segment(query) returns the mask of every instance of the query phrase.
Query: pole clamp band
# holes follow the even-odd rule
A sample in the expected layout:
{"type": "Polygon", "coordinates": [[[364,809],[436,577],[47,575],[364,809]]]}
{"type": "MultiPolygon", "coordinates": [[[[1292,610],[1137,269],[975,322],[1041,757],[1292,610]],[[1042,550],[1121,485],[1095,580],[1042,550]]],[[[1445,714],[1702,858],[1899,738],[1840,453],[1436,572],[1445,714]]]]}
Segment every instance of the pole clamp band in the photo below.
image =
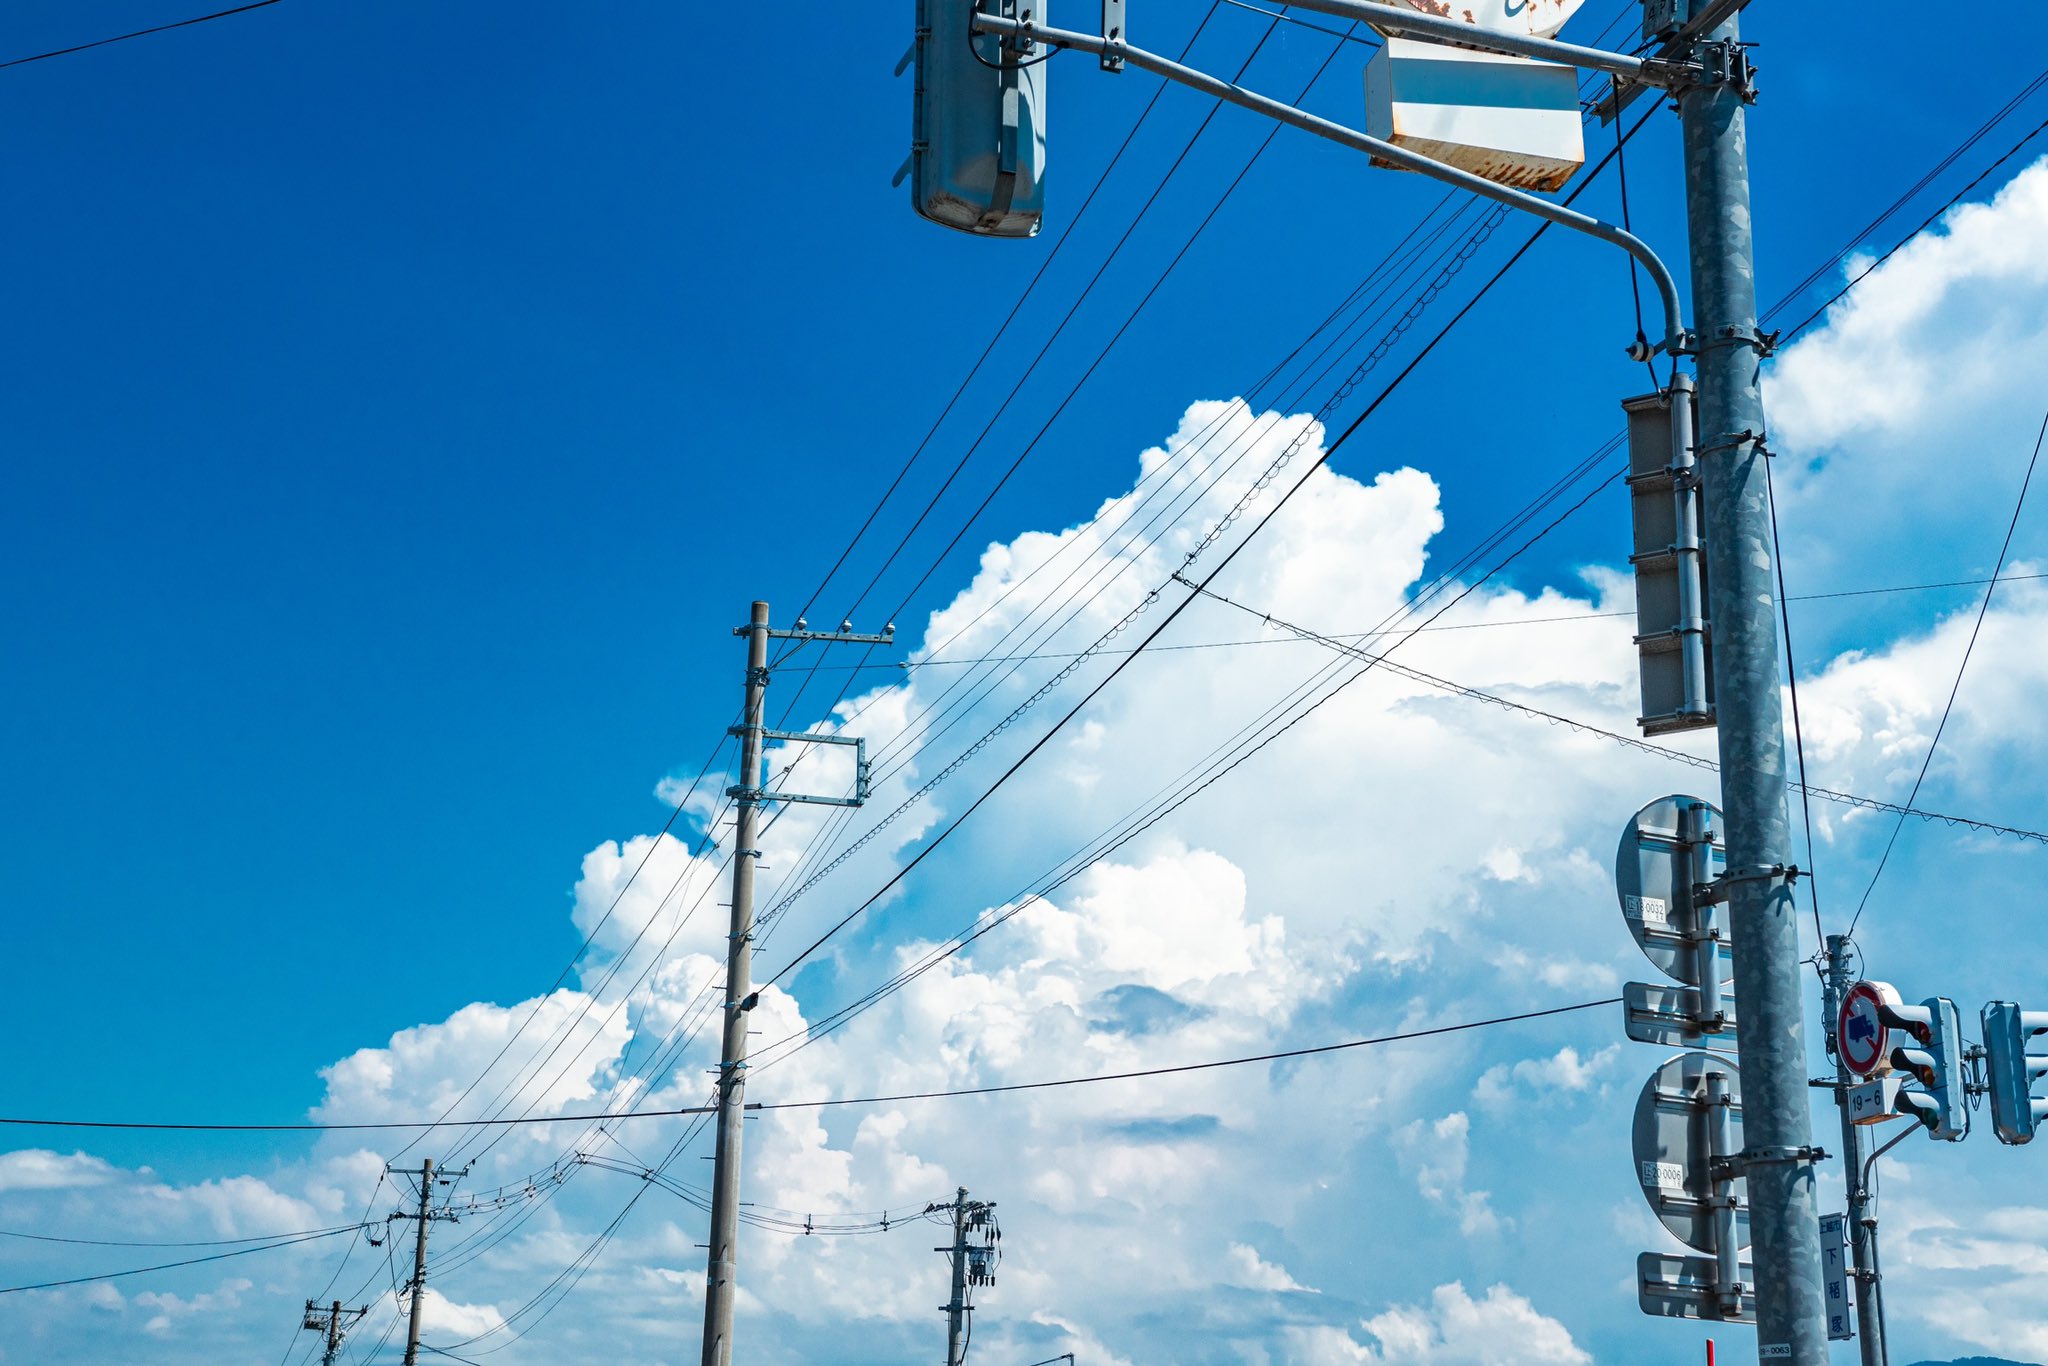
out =
{"type": "Polygon", "coordinates": [[[1810,1145],[1790,1146],[1777,1145],[1745,1148],[1742,1152],[1728,1157],[1713,1159],[1709,1168],[1716,1179],[1732,1179],[1746,1175],[1750,1169],[1763,1166],[1783,1164],[1810,1164],[1829,1159],[1830,1155],[1822,1148],[1810,1145]]]}
{"type": "Polygon", "coordinates": [[[1735,884],[1745,882],[1781,882],[1789,886],[1804,874],[1796,865],[1777,864],[1763,867],[1729,870],[1708,882],[1693,884],[1693,897],[1695,905],[1719,904],[1729,900],[1730,888],[1735,884]]]}

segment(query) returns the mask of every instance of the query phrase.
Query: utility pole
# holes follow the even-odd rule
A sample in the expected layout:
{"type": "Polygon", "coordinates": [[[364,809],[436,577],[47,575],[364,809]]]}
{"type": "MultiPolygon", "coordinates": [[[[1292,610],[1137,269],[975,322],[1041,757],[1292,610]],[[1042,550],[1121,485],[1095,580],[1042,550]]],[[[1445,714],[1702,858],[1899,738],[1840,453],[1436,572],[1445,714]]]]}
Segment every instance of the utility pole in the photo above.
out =
{"type": "Polygon", "coordinates": [[[368,1306],[348,1311],[343,1310],[341,1301],[336,1300],[324,1308],[309,1299],[305,1305],[303,1330],[322,1332],[325,1338],[322,1357],[322,1366],[335,1366],[346,1331],[368,1313],[368,1306]]]}
{"type": "MultiPolygon", "coordinates": [[[[1767,1366],[1824,1366],[1828,1358],[1806,1069],[1799,945],[1792,884],[1771,524],[1767,499],[1760,369],[1771,343],[1758,330],[1745,122],[1751,72],[1730,5],[1731,16],[1704,33],[1691,51],[1705,70],[1676,93],[1684,140],[1699,406],[1697,463],[1703,479],[1714,681],[1728,868],[1723,880],[1743,1017],[1738,1042],[1744,1093],[1745,1160],[1754,1247],[1759,1358],[1767,1366]]],[[[1668,0],[1644,0],[1649,33],[1672,7],[1668,0]]]]}
{"type": "MultiPolygon", "coordinates": [[[[411,1293],[407,1344],[404,1355],[404,1366],[417,1366],[424,1296],[426,1288],[426,1253],[429,1224],[436,1219],[454,1219],[454,1215],[446,1211],[435,1211],[432,1206],[432,1195],[437,1173],[433,1160],[426,1157],[418,1169],[393,1169],[392,1175],[416,1176],[419,1182],[419,1204],[416,1212],[399,1211],[392,1216],[398,1219],[412,1218],[417,1221],[414,1274],[409,1284],[411,1293]]],[[[470,1170],[466,1167],[452,1174],[440,1173],[438,1179],[445,1184],[466,1174],[470,1170]]]]}
{"type": "Polygon", "coordinates": [[[801,617],[792,629],[770,629],[770,604],[755,600],[748,624],[733,631],[749,641],[742,722],[732,730],[741,740],[739,782],[727,790],[735,805],[731,911],[718,1101],[702,1356],[703,1366],[730,1366],[736,1275],[744,1100],[749,1014],[758,1000],[751,984],[754,882],[760,851],[756,846],[759,807],[767,800],[858,807],[868,795],[869,771],[864,742],[851,737],[770,730],[765,727],[765,695],[769,677],[767,651],[770,638],[807,643],[893,644],[893,622],[879,635],[852,633],[850,622],[842,622],[838,632],[812,632],[801,617]],[[762,744],[770,739],[787,743],[844,745],[856,748],[854,794],[848,798],[769,791],[762,765],[762,744]]]}
{"type": "Polygon", "coordinates": [[[705,1366],[727,1366],[730,1361],[737,1244],[743,1104],[751,989],[751,955],[754,880],[759,851],[755,846],[759,794],[749,786],[758,774],[764,725],[769,603],[754,601],[748,626],[741,629],[748,639],[738,792],[736,798],[729,941],[716,1127],[715,1169],[710,1226],[702,1361],[705,1366]]]}
{"type": "Polygon", "coordinates": [[[1888,1366],[1888,1353],[1880,1303],[1876,1257],[1876,1220],[1870,1212],[1870,1192],[1865,1181],[1863,1130],[1855,1121],[1848,1103],[1848,1090],[1860,1080],[1851,1071],[1833,1034],[1844,996],[1852,983],[1849,973],[1849,941],[1844,935],[1829,935],[1826,942],[1826,980],[1823,1011],[1823,1029],[1836,1062],[1835,1100],[1840,1114],[1848,1226],[1852,1255],[1861,1366],[1888,1366]]]}
{"type": "Polygon", "coordinates": [[[994,1202],[970,1201],[966,1188],[960,1187],[952,1206],[954,1236],[951,1246],[933,1249],[949,1255],[951,1291],[948,1303],[939,1308],[948,1315],[948,1338],[946,1366],[964,1366],[968,1344],[971,1339],[972,1287],[994,1284],[994,1270],[1000,1258],[1000,1230],[994,1215],[994,1202]]]}
{"type": "Polygon", "coordinates": [[[946,1310],[948,1317],[948,1338],[946,1366],[964,1366],[966,1346],[965,1327],[969,1310],[966,1291],[966,1237],[967,1189],[962,1187],[957,1190],[953,1213],[954,1237],[950,1255],[951,1291],[946,1310]]]}

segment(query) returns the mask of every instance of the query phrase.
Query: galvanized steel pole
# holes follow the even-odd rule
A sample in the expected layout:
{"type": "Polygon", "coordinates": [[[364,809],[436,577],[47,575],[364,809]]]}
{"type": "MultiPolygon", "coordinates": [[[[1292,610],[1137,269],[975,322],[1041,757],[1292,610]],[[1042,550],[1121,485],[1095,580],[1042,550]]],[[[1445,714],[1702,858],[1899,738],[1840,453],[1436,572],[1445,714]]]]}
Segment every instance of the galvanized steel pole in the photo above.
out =
{"type": "Polygon", "coordinates": [[[735,787],[735,835],[729,945],[719,1089],[702,1358],[703,1366],[729,1366],[733,1331],[744,1088],[751,989],[751,952],[758,802],[754,794],[762,745],[767,667],[769,603],[754,601],[749,625],[734,632],[748,636],[748,656],[742,724],[739,780],[735,787]]]}
{"type": "Polygon", "coordinates": [[[434,1164],[431,1157],[423,1160],[419,1173],[421,1183],[417,1225],[415,1257],[407,1343],[403,1358],[404,1366],[416,1366],[419,1351],[423,1302],[426,1285],[426,1249],[431,1218],[431,1200],[434,1164]]]}
{"type": "Polygon", "coordinates": [[[964,1366],[966,1347],[964,1328],[966,1317],[966,1252],[965,1241],[968,1193],[965,1187],[957,1189],[954,1213],[954,1237],[951,1252],[951,1297],[946,1307],[948,1314],[948,1341],[946,1366],[964,1366]]]}
{"type": "Polygon", "coordinates": [[[1684,143],[1699,395],[1698,453],[1703,485],[1717,725],[1728,869],[1725,885],[1742,1021],[1738,1039],[1743,1088],[1760,1359],[1765,1366],[1825,1366],[1828,1354],[1811,1149],[1800,955],[1792,885],[1773,564],[1774,556],[1767,498],[1760,370],[1767,346],[1758,331],[1741,52],[1732,18],[1702,40],[1727,77],[1704,79],[1678,93],[1684,143]]]}
{"type": "Polygon", "coordinates": [[[1830,1038],[1837,1065],[1835,1099],[1839,1109],[1845,1177],[1848,1229],[1851,1240],[1861,1366],[1887,1366],[1888,1357],[1881,1311],[1878,1304],[1875,1258],[1875,1219],[1869,1214],[1870,1192],[1863,1178],[1864,1147],[1862,1129],[1854,1122],[1847,1103],[1847,1090],[1856,1081],[1841,1053],[1839,1041],[1832,1038],[1842,999],[1852,984],[1848,972],[1848,937],[1830,934],[1827,939],[1827,974],[1823,1008],[1823,1030],[1830,1038]]]}

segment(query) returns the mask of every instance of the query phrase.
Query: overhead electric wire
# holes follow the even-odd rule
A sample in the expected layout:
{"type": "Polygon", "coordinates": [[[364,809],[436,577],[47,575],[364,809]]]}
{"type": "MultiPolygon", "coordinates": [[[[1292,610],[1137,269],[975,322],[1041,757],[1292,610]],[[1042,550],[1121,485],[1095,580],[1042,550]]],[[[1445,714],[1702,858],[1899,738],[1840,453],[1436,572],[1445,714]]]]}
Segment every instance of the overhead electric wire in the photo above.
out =
{"type": "MultiPolygon", "coordinates": [[[[1163,84],[1155,90],[1119,146],[1012,305],[1008,313],[908,459],[816,587],[811,592],[797,615],[805,617],[832,581],[972,383],[1045,274],[1069,240],[1161,98],[1166,88],[1163,84]]],[[[1217,3],[1213,2],[1179,54],[1184,61],[1216,11],[1217,3]]]]}
{"type": "MultiPolygon", "coordinates": [[[[1192,591],[1153,628],[1151,632],[1051,728],[1040,737],[957,817],[898,870],[884,885],[773,974],[764,985],[772,985],[801,963],[866,909],[880,900],[936,849],[1099,694],[1199,596],[1192,591]]],[[[1213,581],[1351,437],[1487,293],[1541,239],[1552,223],[1546,219],[1463,307],[1428,341],[1396,376],[1310,464],[1249,531],[1201,581],[1204,586],[1213,581]]],[[[1657,110],[1655,105],[1638,120],[1631,132],[1640,129],[1657,110]]],[[[1574,192],[1574,196],[1594,182],[1590,175],[1574,192]]]]}
{"type": "MultiPolygon", "coordinates": [[[[2030,457],[1992,575],[1993,583],[1986,588],[1942,713],[1913,786],[1903,806],[1911,807],[1928,773],[1951,714],[1964,676],[1995,593],[1996,581],[2010,552],[2013,537],[2023,510],[2044,439],[2048,439],[2048,413],[2044,413],[2043,421],[2030,457]]],[[[1904,823],[1903,814],[1894,825],[1878,864],[1851,920],[1847,935],[1852,937],[1873,892],[1884,871],[1904,823]]]]}
{"type": "MultiPolygon", "coordinates": [[[[768,898],[769,909],[763,916],[760,923],[763,927],[763,943],[771,935],[779,922],[777,918],[780,911],[786,907],[787,902],[807,888],[816,879],[808,879],[800,884],[797,892],[787,897],[782,896],[781,889],[796,881],[817,859],[822,856],[821,849],[837,838],[839,831],[843,830],[852,818],[852,811],[843,811],[835,814],[832,819],[828,821],[800,859],[798,868],[784,877],[773,894],[768,898]]],[[[1506,211],[1494,206],[1490,211],[1481,217],[1480,224],[1473,234],[1462,247],[1454,243],[1452,247],[1446,249],[1446,256],[1456,251],[1459,262],[1467,258],[1476,247],[1478,241],[1482,241],[1506,211]]],[[[1333,406],[1335,402],[1340,402],[1349,395],[1351,389],[1378,358],[1377,354],[1366,363],[1368,364],[1359,367],[1354,373],[1350,381],[1337,392],[1331,404],[1325,407],[1333,406]]],[[[828,872],[839,865],[848,857],[862,844],[879,832],[881,826],[872,828],[849,848],[843,851],[833,859],[832,864],[825,870],[828,872]]],[[[1353,291],[1351,296],[1335,310],[1323,326],[1327,326],[1329,322],[1340,316],[1350,305],[1367,287],[1374,276],[1370,273],[1353,291]]],[[[1297,344],[1296,348],[1281,363],[1268,373],[1267,379],[1271,379],[1279,373],[1308,342],[1313,340],[1315,331],[1301,343],[1297,344]]],[[[1326,70],[1330,62],[1342,48],[1334,49],[1330,55],[1303,89],[1303,97],[1307,93],[1326,70]]],[[[1410,316],[1397,325],[1394,336],[1382,344],[1381,355],[1385,349],[1391,345],[1414,319],[1414,315],[1412,311],[1410,316]]],[[[1051,559],[1058,559],[1079,542],[1080,536],[1067,537],[1051,559]]],[[[1447,191],[1440,201],[1424,216],[1424,223],[1438,211],[1444,204],[1458,198],[1453,192],[1447,191]]],[[[1611,19],[1603,35],[1628,16],[1631,11],[1629,6],[1623,5],[1617,12],[1615,17],[1611,19]]],[[[912,737],[913,732],[907,727],[905,732],[895,740],[889,742],[885,749],[892,751],[912,737]]],[[[1459,206],[1453,213],[1453,219],[1462,214],[1469,208],[1479,207],[1476,201],[1460,201],[1459,206]]],[[[1035,632],[1040,633],[1049,638],[1052,633],[1067,623],[1063,622],[1058,627],[1049,623],[1042,627],[1034,628],[1035,632]]],[[[1007,588],[998,602],[1006,601],[1022,585],[1022,581],[1015,581],[1007,588]]],[[[1119,563],[1109,567],[1112,572],[1112,578],[1119,576],[1130,567],[1128,563],[1119,563]]],[[[1048,560],[1035,567],[1029,573],[1024,576],[1024,580],[1028,580],[1046,567],[1052,560],[1048,560]]],[[[936,700],[923,708],[913,722],[920,720],[931,712],[937,702],[936,700]]],[[[986,697],[999,680],[992,677],[984,686],[981,696],[986,697]]],[[[1026,623],[1021,620],[1004,633],[1005,641],[1026,623]]],[[[961,633],[971,628],[976,623],[971,621],[957,630],[949,640],[958,638],[961,633]]],[[[1597,176],[1614,154],[1610,154],[1610,158],[1604,159],[1594,170],[1589,180],[1597,176]]],[[[1422,302],[1426,305],[1429,300],[1433,298],[1436,290],[1442,286],[1434,285],[1426,293],[1422,302]]],[[[932,726],[925,726],[923,737],[919,737],[923,743],[928,743],[931,736],[932,726]]],[[[884,819],[881,825],[885,826],[892,821],[901,813],[902,807],[884,819]]],[[[1333,334],[1331,343],[1326,343],[1323,352],[1319,354],[1318,359],[1329,350],[1330,346],[1336,342],[1341,334],[1333,334]]],[[[963,683],[955,683],[940,695],[942,699],[949,693],[967,684],[963,683]]],[[[885,773],[880,781],[886,781],[887,776],[901,768],[900,762],[895,768],[885,773]]],[[[992,604],[990,608],[984,608],[982,613],[977,616],[976,621],[987,614],[996,604],[992,604]]],[[[1322,378],[1327,378],[1330,367],[1326,366],[1323,373],[1315,383],[1319,383],[1322,378]]],[[[1269,133],[1265,143],[1261,145],[1259,152],[1263,151],[1265,145],[1270,143],[1273,133],[1269,133]]],[[[1411,229],[1409,236],[1412,239],[1422,226],[1418,224],[1416,228],[1411,229]]],[[[1161,467],[1168,472],[1169,479],[1162,482],[1170,482],[1171,464],[1161,467]]],[[[1091,579],[1098,577],[1103,571],[1099,568],[1091,575],[1091,579]]],[[[1097,518],[1092,520],[1088,526],[1092,528],[1102,515],[1098,513],[1097,518]]],[[[1395,253],[1390,254],[1389,260],[1394,260],[1394,256],[1399,254],[1400,249],[1398,245],[1395,253]]],[[[1071,622],[1078,614],[1078,610],[1068,617],[1066,621],[1071,622]]],[[[1567,202],[1577,197],[1579,190],[1575,189],[1567,202]]],[[[1188,496],[1191,498],[1200,494],[1200,490],[1196,489],[1188,496]]],[[[857,711],[854,716],[848,718],[848,725],[859,715],[857,711]]],[[[1220,421],[1229,414],[1227,410],[1216,420],[1220,421]]],[[[886,755],[878,753],[877,762],[881,761],[886,755]]],[[[840,697],[844,696],[848,688],[841,688],[840,697]]],[[[1235,468],[1236,460],[1233,460],[1230,468],[1235,468]]],[[[920,789],[919,797],[927,789],[920,789]]],[[[1015,674],[1014,667],[1007,673],[1015,674]]],[[[1326,413],[1319,413],[1318,417],[1324,417],[1326,413]]],[[[1255,151],[1253,159],[1256,160],[1258,153],[1255,151]]],[[[1151,495],[1147,494],[1146,502],[1150,500],[1151,495]]],[[[1072,581],[1071,571],[1067,581],[1072,581]]],[[[901,609],[894,615],[901,616],[901,609]]],[[[1073,595],[1070,594],[1068,599],[1070,603],[1073,595]]],[[[1129,515],[1135,516],[1136,509],[1129,515]]],[[[1263,481],[1257,486],[1263,488],[1263,481]]],[[[1321,331],[1323,327],[1319,327],[1316,331],[1321,331]]],[[[806,674],[806,680],[812,675],[806,674]]],[[[947,711],[954,710],[950,706],[947,711]]],[[[818,667],[814,664],[813,671],[818,667]]],[[[1282,461],[1277,463],[1284,463],[1285,456],[1282,461]]],[[[847,687],[851,686],[850,679],[847,687]]],[[[1141,486],[1145,481],[1141,479],[1141,486]]],[[[1125,523],[1128,524],[1129,516],[1125,523]]],[[[1331,366],[1335,364],[1333,359],[1331,366]]],[[[955,704],[956,707],[962,704],[955,704]]]]}
{"type": "Polygon", "coordinates": [[[1857,285],[1888,262],[1902,249],[1954,208],[1992,174],[2008,162],[2044,131],[2048,131],[2048,119],[2044,119],[2025,134],[2005,152],[1892,247],[1866,263],[1824,302],[1794,326],[1784,331],[1775,344],[1791,340],[1824,315],[1857,285]]]}
{"type": "MultiPolygon", "coordinates": [[[[583,939],[550,987],[536,997],[530,1010],[493,1056],[447,1107],[444,1117],[465,1101],[505,1057],[551,998],[566,982],[635,883],[664,837],[684,811],[697,789],[716,765],[718,758],[732,738],[729,733],[721,736],[681,798],[675,802],[665,822],[626,881],[614,896],[604,912],[583,939]]],[[[394,1161],[412,1148],[409,1143],[389,1158],[394,1161]]],[[[707,840],[718,819],[715,815],[705,828],[707,840]]]]}
{"type": "Polygon", "coordinates": [[[319,1240],[355,1230],[355,1226],[342,1226],[336,1228],[189,1259],[111,1272],[54,1280],[38,1283],[0,1287],[0,1295],[52,1289],[115,1279],[207,1263],[319,1240]]]}
{"type": "MultiPolygon", "coordinates": [[[[977,918],[976,924],[948,944],[927,954],[924,960],[806,1030],[776,1042],[757,1054],[758,1058],[783,1045],[794,1044],[773,1060],[756,1063],[756,1072],[777,1063],[844,1026],[850,1020],[1004,922],[1027,905],[1042,898],[1152,826],[1222,778],[1370,671],[1375,665],[1371,661],[1303,706],[1298,704],[1333,672],[1328,668],[1320,671],[1217,750],[1195,779],[1182,779],[1178,791],[1123,822],[1121,831],[1069,859],[1063,871],[1002,912],[977,918]],[[1279,724],[1260,727],[1266,716],[1282,715],[1294,712],[1279,724]]],[[[1451,609],[1584,505],[1605,485],[1605,480],[1472,583],[1463,586],[1454,599],[1432,613],[1431,619],[1451,609]]],[[[1193,590],[1181,608],[1208,590],[1183,579],[1193,590]]],[[[1431,595],[1450,579],[1446,575],[1424,594],[1431,595]]],[[[1410,611],[1426,598],[1418,595],[1405,608],[1410,611]]]]}
{"type": "Polygon", "coordinates": [[[236,7],[67,47],[0,62],[0,70],[86,51],[114,44],[229,17],[276,4],[280,0],[254,0],[236,7]]]}
{"type": "MultiPolygon", "coordinates": [[[[870,826],[858,839],[834,856],[832,860],[795,890],[771,903],[763,918],[764,924],[772,926],[777,916],[785,909],[789,903],[801,895],[820,878],[828,874],[840,866],[865,844],[877,836],[907,810],[909,806],[920,800],[1002,731],[1015,721],[1020,714],[1061,683],[1074,672],[1076,665],[1063,670],[1048,683],[1042,687],[966,751],[943,769],[908,799],[874,825],[870,826]]],[[[1158,589],[1141,600],[1139,605],[1083,654],[1083,658],[1096,652],[1119,632],[1124,629],[1158,597],[1158,589]]],[[[1611,150],[1564,200],[1568,205],[1594,181],[1609,162],[1613,160],[1617,153],[1611,150]]],[[[1538,239],[1549,225],[1545,223],[1538,229],[1509,263],[1510,265],[1538,239]]],[[[1627,136],[1633,137],[1655,111],[1654,105],[1631,127],[1627,136]]],[[[1439,332],[1423,351],[1423,356],[1440,341],[1445,333],[1439,332]]],[[[1482,287],[1480,297],[1496,283],[1506,268],[1502,269],[1488,285],[1482,287]]],[[[1270,469],[1254,487],[1253,492],[1263,488],[1266,480],[1273,476],[1270,469]]],[[[1226,518],[1226,522],[1233,521],[1242,509],[1245,500],[1241,499],[1239,507],[1226,518]]],[[[1275,464],[1276,468],[1291,458],[1292,451],[1288,451],[1275,464]]],[[[1414,316],[1411,310],[1411,316],[1398,326],[1398,330],[1404,330],[1414,316]]],[[[1468,303],[1465,309],[1458,314],[1458,318],[1462,318],[1472,305],[1468,303]]],[[[1214,532],[1205,542],[1204,547],[1214,540],[1214,532]]],[[[1157,638],[1156,631],[1147,641],[1157,638]]],[[[1413,370],[1413,361],[1408,369],[1413,370]]],[[[1381,399],[1386,397],[1383,391],[1381,399]]],[[[1458,320],[1454,318],[1453,325],[1458,320]]]]}
{"type": "MultiPolygon", "coordinates": [[[[1472,688],[1362,649],[1357,642],[1361,637],[1345,637],[1316,632],[1208,589],[1209,597],[1265,621],[1302,639],[1360,659],[1377,660],[1380,667],[1426,685],[1610,741],[1662,759],[1683,763],[1707,771],[1720,771],[1717,760],[1682,751],[1495,694],[1472,688]]],[[[1788,788],[1806,795],[1864,809],[1879,810],[1981,832],[2048,844],[2048,831],[2035,830],[1882,802],[1871,798],[1807,784],[1803,781],[1787,783],[1788,788]]]]}
{"type": "Polygon", "coordinates": [[[323,1228],[235,1238],[203,1240],[124,1240],[75,1238],[10,1230],[0,1230],[0,1237],[67,1245],[140,1248],[226,1247],[257,1243],[271,1243],[359,1230],[364,1225],[357,1223],[323,1228]]]}
{"type": "Polygon", "coordinates": [[[769,1111],[816,1109],[1002,1094],[1159,1077],[1310,1057],[1461,1033],[1610,1006],[1621,1002],[1621,998],[1605,998],[1446,1025],[1416,1029],[1370,1037],[1230,1058],[1055,1079],[875,1096],[765,1103],[755,1108],[769,1111]]]}
{"type": "Polygon", "coordinates": [[[1931,169],[1860,230],[1827,262],[1817,267],[1789,292],[1781,302],[1765,314],[1764,321],[1787,306],[1839,265],[1844,255],[1893,216],[2024,103],[2028,98],[2048,84],[2048,69],[2034,77],[1962,142],[1949,150],[1931,169]]]}
{"type": "MultiPolygon", "coordinates": [[[[1211,106],[1103,261],[1081,289],[1006,396],[926,504],[894,550],[889,553],[854,602],[849,615],[864,603],[975,455],[1114,262],[1219,113],[1221,105],[1211,106]]],[[[1257,158],[1256,152],[1180,249],[1074,386],[1054,413],[1062,412],[1111,350],[1224,204],[1257,158]]],[[[1240,64],[1233,80],[1241,79],[1278,26],[1272,23],[1240,64]]],[[[1044,429],[1025,446],[997,486],[998,490],[1044,435],[1044,429]]],[[[978,510],[961,528],[962,535],[979,514],[978,510]]],[[[900,617],[911,595],[905,595],[905,603],[891,617],[900,617]]]]}
{"type": "MultiPolygon", "coordinates": [[[[1031,654],[995,654],[958,658],[936,657],[889,664],[826,666],[820,672],[888,671],[907,674],[926,668],[963,667],[994,663],[1074,659],[1080,651],[1057,651],[1031,654]]],[[[1577,623],[1635,617],[1634,609],[1563,614],[1540,617],[1513,617],[1482,621],[1438,623],[1420,630],[1432,633],[1577,623]]],[[[1991,581],[1980,578],[1791,595],[1783,600],[1798,603],[1963,587],[1980,587],[1991,581]]],[[[1306,643],[1300,637],[1267,635],[1257,637],[1151,646],[1154,653],[1255,647],[1306,643]]],[[[1343,631],[1332,633],[1339,638],[1353,641],[1400,633],[1402,628],[1377,628],[1365,631],[1343,631]]],[[[1999,584],[2048,579],[2048,573],[2002,574],[1999,584]]],[[[1104,649],[1103,656],[1123,653],[1104,649]]]]}

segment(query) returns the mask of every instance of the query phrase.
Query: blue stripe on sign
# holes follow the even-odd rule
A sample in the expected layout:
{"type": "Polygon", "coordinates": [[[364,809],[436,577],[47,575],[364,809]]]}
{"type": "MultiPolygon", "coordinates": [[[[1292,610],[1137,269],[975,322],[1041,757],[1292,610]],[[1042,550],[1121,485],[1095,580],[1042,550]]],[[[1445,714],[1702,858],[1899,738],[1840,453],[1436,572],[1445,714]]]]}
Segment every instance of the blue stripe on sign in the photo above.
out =
{"type": "Polygon", "coordinates": [[[1569,69],[1515,66],[1478,62],[1395,59],[1393,95],[1396,102],[1475,107],[1550,109],[1577,109],[1576,81],[1569,69]]]}

